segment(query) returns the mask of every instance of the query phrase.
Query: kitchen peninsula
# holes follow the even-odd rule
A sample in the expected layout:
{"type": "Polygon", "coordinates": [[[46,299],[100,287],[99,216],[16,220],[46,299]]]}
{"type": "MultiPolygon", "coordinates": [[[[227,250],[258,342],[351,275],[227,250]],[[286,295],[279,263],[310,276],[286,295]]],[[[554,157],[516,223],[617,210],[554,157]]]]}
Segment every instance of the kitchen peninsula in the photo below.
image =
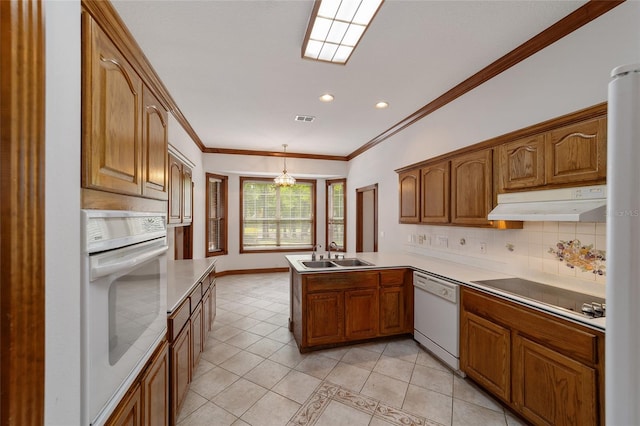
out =
{"type": "MultiPolygon", "coordinates": [[[[448,280],[460,286],[459,296],[455,298],[459,313],[459,323],[454,326],[459,344],[460,371],[519,414],[535,424],[604,424],[604,366],[605,318],[589,316],[562,305],[559,299],[541,301],[492,286],[491,282],[502,282],[516,278],[506,274],[433,257],[407,253],[345,253],[346,258],[357,258],[359,266],[340,266],[337,261],[312,262],[310,256],[285,256],[290,266],[291,305],[289,325],[301,352],[405,333],[413,333],[416,341],[418,332],[413,330],[414,316],[421,308],[413,305],[414,295],[413,271],[448,280]],[[385,329],[389,323],[399,324],[397,328],[385,329]]],[[[559,286],[547,285],[551,290],[570,291],[559,286]]],[[[592,295],[596,301],[599,295],[592,295]]]]}

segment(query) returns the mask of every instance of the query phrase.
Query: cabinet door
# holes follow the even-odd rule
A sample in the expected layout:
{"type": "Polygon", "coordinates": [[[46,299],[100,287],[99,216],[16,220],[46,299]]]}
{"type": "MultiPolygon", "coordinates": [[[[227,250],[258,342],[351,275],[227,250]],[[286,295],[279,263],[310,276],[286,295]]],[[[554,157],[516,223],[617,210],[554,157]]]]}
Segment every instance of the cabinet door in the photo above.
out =
{"type": "Polygon", "coordinates": [[[142,378],[142,395],[144,411],[143,422],[144,426],[169,426],[169,357],[168,344],[165,342],[142,378]]]}
{"type": "Polygon", "coordinates": [[[406,331],[405,318],[405,309],[404,286],[396,286],[394,287],[382,287],[379,294],[380,300],[380,335],[401,333],[406,331]]]}
{"type": "Polygon", "coordinates": [[[378,288],[372,289],[350,290],[345,291],[345,335],[348,340],[354,340],[375,337],[378,335],[379,321],[379,315],[378,288]]]}
{"type": "Polygon", "coordinates": [[[449,161],[446,161],[426,166],[421,169],[421,204],[420,209],[421,213],[421,217],[420,221],[424,223],[448,223],[450,219],[450,165],[449,161]]]}
{"type": "Polygon", "coordinates": [[[82,179],[83,187],[131,195],[142,195],[142,189],[142,106],[142,81],[124,57],[97,24],[86,15],[85,26],[84,73],[83,110],[82,179]]]}
{"type": "Polygon", "coordinates": [[[402,223],[415,223],[419,222],[420,216],[419,208],[420,182],[420,169],[406,171],[399,174],[399,197],[400,201],[399,212],[399,221],[402,223]]]}
{"type": "Polygon", "coordinates": [[[469,312],[463,311],[461,319],[460,354],[461,369],[468,375],[488,390],[506,402],[510,402],[511,341],[510,330],[469,312]]]}
{"type": "Polygon", "coordinates": [[[201,354],[203,350],[203,335],[204,325],[203,321],[204,319],[202,309],[202,303],[198,303],[198,304],[191,314],[191,332],[192,336],[191,341],[191,348],[192,360],[191,371],[194,371],[200,359],[201,354]]]}
{"type": "Polygon", "coordinates": [[[115,411],[106,423],[107,426],[142,426],[142,407],[141,388],[139,384],[136,384],[133,389],[119,404],[115,411]]]}
{"type": "Polygon", "coordinates": [[[182,223],[191,223],[192,219],[192,201],[193,197],[192,182],[192,172],[190,168],[183,165],[182,182],[182,223]]]}
{"type": "Polygon", "coordinates": [[[171,373],[171,424],[175,424],[178,413],[186,396],[191,380],[191,329],[190,324],[187,324],[172,344],[170,353],[171,373]]]}
{"type": "Polygon", "coordinates": [[[208,334],[211,329],[211,314],[212,316],[211,303],[212,300],[211,295],[212,287],[207,289],[203,297],[202,305],[203,307],[203,349],[206,345],[206,341],[208,334]]]}
{"type": "Polygon", "coordinates": [[[167,118],[167,113],[153,93],[144,85],[143,90],[143,154],[144,176],[143,195],[147,197],[163,200],[167,200],[168,196],[167,189],[168,182],[167,177],[168,149],[167,118]]]}
{"type": "Polygon", "coordinates": [[[607,131],[605,118],[600,118],[558,129],[550,132],[547,139],[545,159],[547,184],[556,184],[605,181],[606,175],[606,135],[607,131]]]}
{"type": "Polygon", "coordinates": [[[182,219],[182,163],[173,156],[169,155],[169,194],[168,217],[168,223],[172,224],[181,223],[182,219]]]}
{"type": "Polygon", "coordinates": [[[546,425],[598,425],[596,382],[595,370],[517,334],[514,338],[513,367],[513,400],[521,413],[535,424],[546,425]]]}
{"type": "Polygon", "coordinates": [[[492,149],[474,152],[456,157],[451,160],[451,223],[455,224],[489,226],[487,216],[493,206],[492,197],[492,149]]]}
{"type": "Polygon", "coordinates": [[[309,346],[319,344],[326,344],[344,341],[344,292],[338,291],[331,292],[308,294],[306,299],[307,305],[307,343],[309,346]]]}
{"type": "Polygon", "coordinates": [[[545,183],[544,166],[544,135],[537,135],[531,137],[518,140],[501,145],[497,148],[498,154],[498,183],[500,193],[506,190],[527,188],[540,186],[545,183]]]}

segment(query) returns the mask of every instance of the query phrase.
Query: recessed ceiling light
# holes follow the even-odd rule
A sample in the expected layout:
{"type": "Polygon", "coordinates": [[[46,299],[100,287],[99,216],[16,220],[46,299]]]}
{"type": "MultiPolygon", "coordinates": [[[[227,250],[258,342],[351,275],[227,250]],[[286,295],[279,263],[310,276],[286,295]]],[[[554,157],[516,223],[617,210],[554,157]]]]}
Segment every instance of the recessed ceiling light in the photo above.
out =
{"type": "Polygon", "coordinates": [[[302,57],[315,60],[342,64],[346,63],[384,0],[352,0],[348,1],[336,0],[320,0],[315,2],[314,6],[302,47],[302,57]]]}
{"type": "Polygon", "coordinates": [[[334,96],[333,95],[326,93],[328,94],[323,94],[323,95],[319,97],[320,101],[325,102],[330,102],[334,100],[334,96]]]}
{"type": "Polygon", "coordinates": [[[380,109],[384,109],[388,107],[389,105],[388,103],[384,101],[380,101],[375,104],[375,108],[380,109]]]}

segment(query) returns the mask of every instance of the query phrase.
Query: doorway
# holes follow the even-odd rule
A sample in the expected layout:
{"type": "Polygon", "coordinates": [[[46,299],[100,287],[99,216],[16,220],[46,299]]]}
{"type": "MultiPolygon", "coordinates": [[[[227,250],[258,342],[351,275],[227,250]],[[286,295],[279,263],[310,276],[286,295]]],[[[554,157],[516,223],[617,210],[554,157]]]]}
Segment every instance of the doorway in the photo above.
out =
{"type": "Polygon", "coordinates": [[[378,199],[377,194],[378,184],[374,184],[366,187],[356,189],[356,252],[378,252],[378,247],[377,227],[378,219],[378,199]]]}

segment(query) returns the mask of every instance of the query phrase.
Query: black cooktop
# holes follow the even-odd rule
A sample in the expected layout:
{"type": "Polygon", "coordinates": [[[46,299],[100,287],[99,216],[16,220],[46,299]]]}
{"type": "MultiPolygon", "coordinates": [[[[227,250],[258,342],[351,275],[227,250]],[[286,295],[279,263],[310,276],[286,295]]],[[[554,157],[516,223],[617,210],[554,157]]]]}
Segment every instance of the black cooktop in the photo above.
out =
{"type": "MultiPolygon", "coordinates": [[[[605,299],[543,284],[536,282],[518,278],[501,279],[477,281],[471,281],[473,282],[497,289],[539,302],[581,314],[585,314],[583,311],[583,304],[595,306],[597,311],[599,306],[605,305],[605,299]]],[[[596,312],[596,316],[604,316],[604,312],[601,314],[596,312]]],[[[587,313],[586,316],[594,316],[592,313],[587,313]]]]}

